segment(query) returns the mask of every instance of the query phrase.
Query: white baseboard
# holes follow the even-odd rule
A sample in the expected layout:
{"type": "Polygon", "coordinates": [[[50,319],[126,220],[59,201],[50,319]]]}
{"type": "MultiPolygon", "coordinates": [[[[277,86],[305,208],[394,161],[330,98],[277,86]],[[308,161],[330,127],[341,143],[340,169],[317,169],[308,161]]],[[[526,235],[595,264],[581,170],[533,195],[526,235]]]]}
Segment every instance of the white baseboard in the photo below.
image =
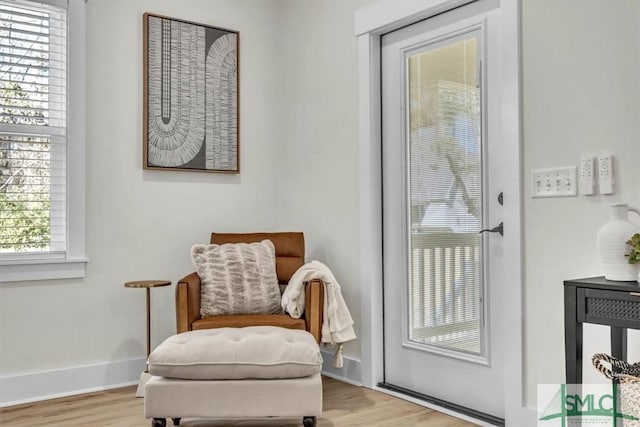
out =
{"type": "Polygon", "coordinates": [[[323,361],[322,374],[327,376],[353,385],[360,386],[362,385],[361,380],[361,364],[360,360],[355,359],[348,357],[344,357],[344,368],[333,368],[332,363],[335,349],[327,349],[325,350],[321,350],[323,361]]]}
{"type": "Polygon", "coordinates": [[[0,407],[4,407],[67,396],[99,391],[137,384],[140,374],[145,368],[145,358],[127,360],[34,373],[11,376],[0,377],[0,407]]]}

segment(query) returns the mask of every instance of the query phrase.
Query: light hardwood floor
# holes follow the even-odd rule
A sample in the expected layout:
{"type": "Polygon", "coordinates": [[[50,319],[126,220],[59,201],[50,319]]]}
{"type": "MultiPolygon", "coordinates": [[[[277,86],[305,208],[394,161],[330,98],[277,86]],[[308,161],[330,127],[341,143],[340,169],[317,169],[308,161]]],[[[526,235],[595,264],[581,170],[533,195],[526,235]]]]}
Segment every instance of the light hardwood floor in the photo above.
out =
{"type": "MultiPolygon", "coordinates": [[[[100,426],[150,426],[151,422],[143,417],[143,399],[135,397],[135,386],[113,390],[58,399],[0,409],[0,425],[20,427],[49,426],[79,427],[100,426]]],[[[347,384],[324,376],[323,380],[324,398],[324,413],[318,420],[318,427],[374,426],[378,427],[395,426],[455,427],[472,426],[472,424],[372,390],[347,384]]],[[[298,427],[302,425],[301,419],[281,419],[236,421],[183,419],[181,426],[211,427],[236,426],[253,427],[298,427]]],[[[167,426],[173,425],[169,419],[167,426]]]]}

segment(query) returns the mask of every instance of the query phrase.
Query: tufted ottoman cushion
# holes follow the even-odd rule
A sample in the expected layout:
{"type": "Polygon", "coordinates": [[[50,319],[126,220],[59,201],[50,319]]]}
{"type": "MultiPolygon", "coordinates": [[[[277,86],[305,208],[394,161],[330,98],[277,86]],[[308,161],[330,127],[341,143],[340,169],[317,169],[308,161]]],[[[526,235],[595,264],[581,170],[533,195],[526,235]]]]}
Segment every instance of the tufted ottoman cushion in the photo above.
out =
{"type": "Polygon", "coordinates": [[[321,372],[322,360],[318,345],[311,334],[306,331],[269,326],[256,326],[241,328],[222,328],[190,331],[169,337],[150,354],[148,362],[149,372],[155,376],[192,380],[282,379],[307,377],[321,372]]]}

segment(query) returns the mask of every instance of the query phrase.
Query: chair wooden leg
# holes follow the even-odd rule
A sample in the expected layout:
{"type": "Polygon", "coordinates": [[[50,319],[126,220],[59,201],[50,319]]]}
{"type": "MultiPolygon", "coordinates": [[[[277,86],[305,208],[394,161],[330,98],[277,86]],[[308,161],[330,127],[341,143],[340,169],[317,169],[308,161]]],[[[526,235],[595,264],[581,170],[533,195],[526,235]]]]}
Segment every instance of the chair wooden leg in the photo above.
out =
{"type": "Polygon", "coordinates": [[[152,427],[165,427],[166,425],[166,419],[164,418],[153,418],[151,424],[152,427]]]}
{"type": "Polygon", "coordinates": [[[307,416],[303,417],[303,426],[306,427],[315,427],[317,423],[317,418],[314,416],[307,416]]]}

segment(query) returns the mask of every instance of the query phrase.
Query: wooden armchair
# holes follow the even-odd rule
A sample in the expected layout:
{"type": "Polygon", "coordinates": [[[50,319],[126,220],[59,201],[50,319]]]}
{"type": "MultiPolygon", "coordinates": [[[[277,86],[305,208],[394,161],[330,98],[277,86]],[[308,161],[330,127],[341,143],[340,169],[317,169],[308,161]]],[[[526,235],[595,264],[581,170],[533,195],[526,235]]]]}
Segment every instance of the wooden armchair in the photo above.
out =
{"type": "MultiPolygon", "coordinates": [[[[178,281],[176,289],[176,313],[177,333],[193,330],[226,327],[240,327],[265,325],[307,330],[315,337],[316,341],[320,342],[323,310],[324,287],[321,280],[313,280],[305,284],[305,314],[299,319],[292,318],[287,314],[239,315],[224,315],[201,318],[200,311],[200,277],[194,272],[178,281]]],[[[271,240],[275,246],[276,258],[276,271],[282,294],[294,272],[304,264],[304,234],[299,232],[282,232],[278,233],[212,233],[210,242],[214,244],[259,242],[265,239],[271,240]]]]}

